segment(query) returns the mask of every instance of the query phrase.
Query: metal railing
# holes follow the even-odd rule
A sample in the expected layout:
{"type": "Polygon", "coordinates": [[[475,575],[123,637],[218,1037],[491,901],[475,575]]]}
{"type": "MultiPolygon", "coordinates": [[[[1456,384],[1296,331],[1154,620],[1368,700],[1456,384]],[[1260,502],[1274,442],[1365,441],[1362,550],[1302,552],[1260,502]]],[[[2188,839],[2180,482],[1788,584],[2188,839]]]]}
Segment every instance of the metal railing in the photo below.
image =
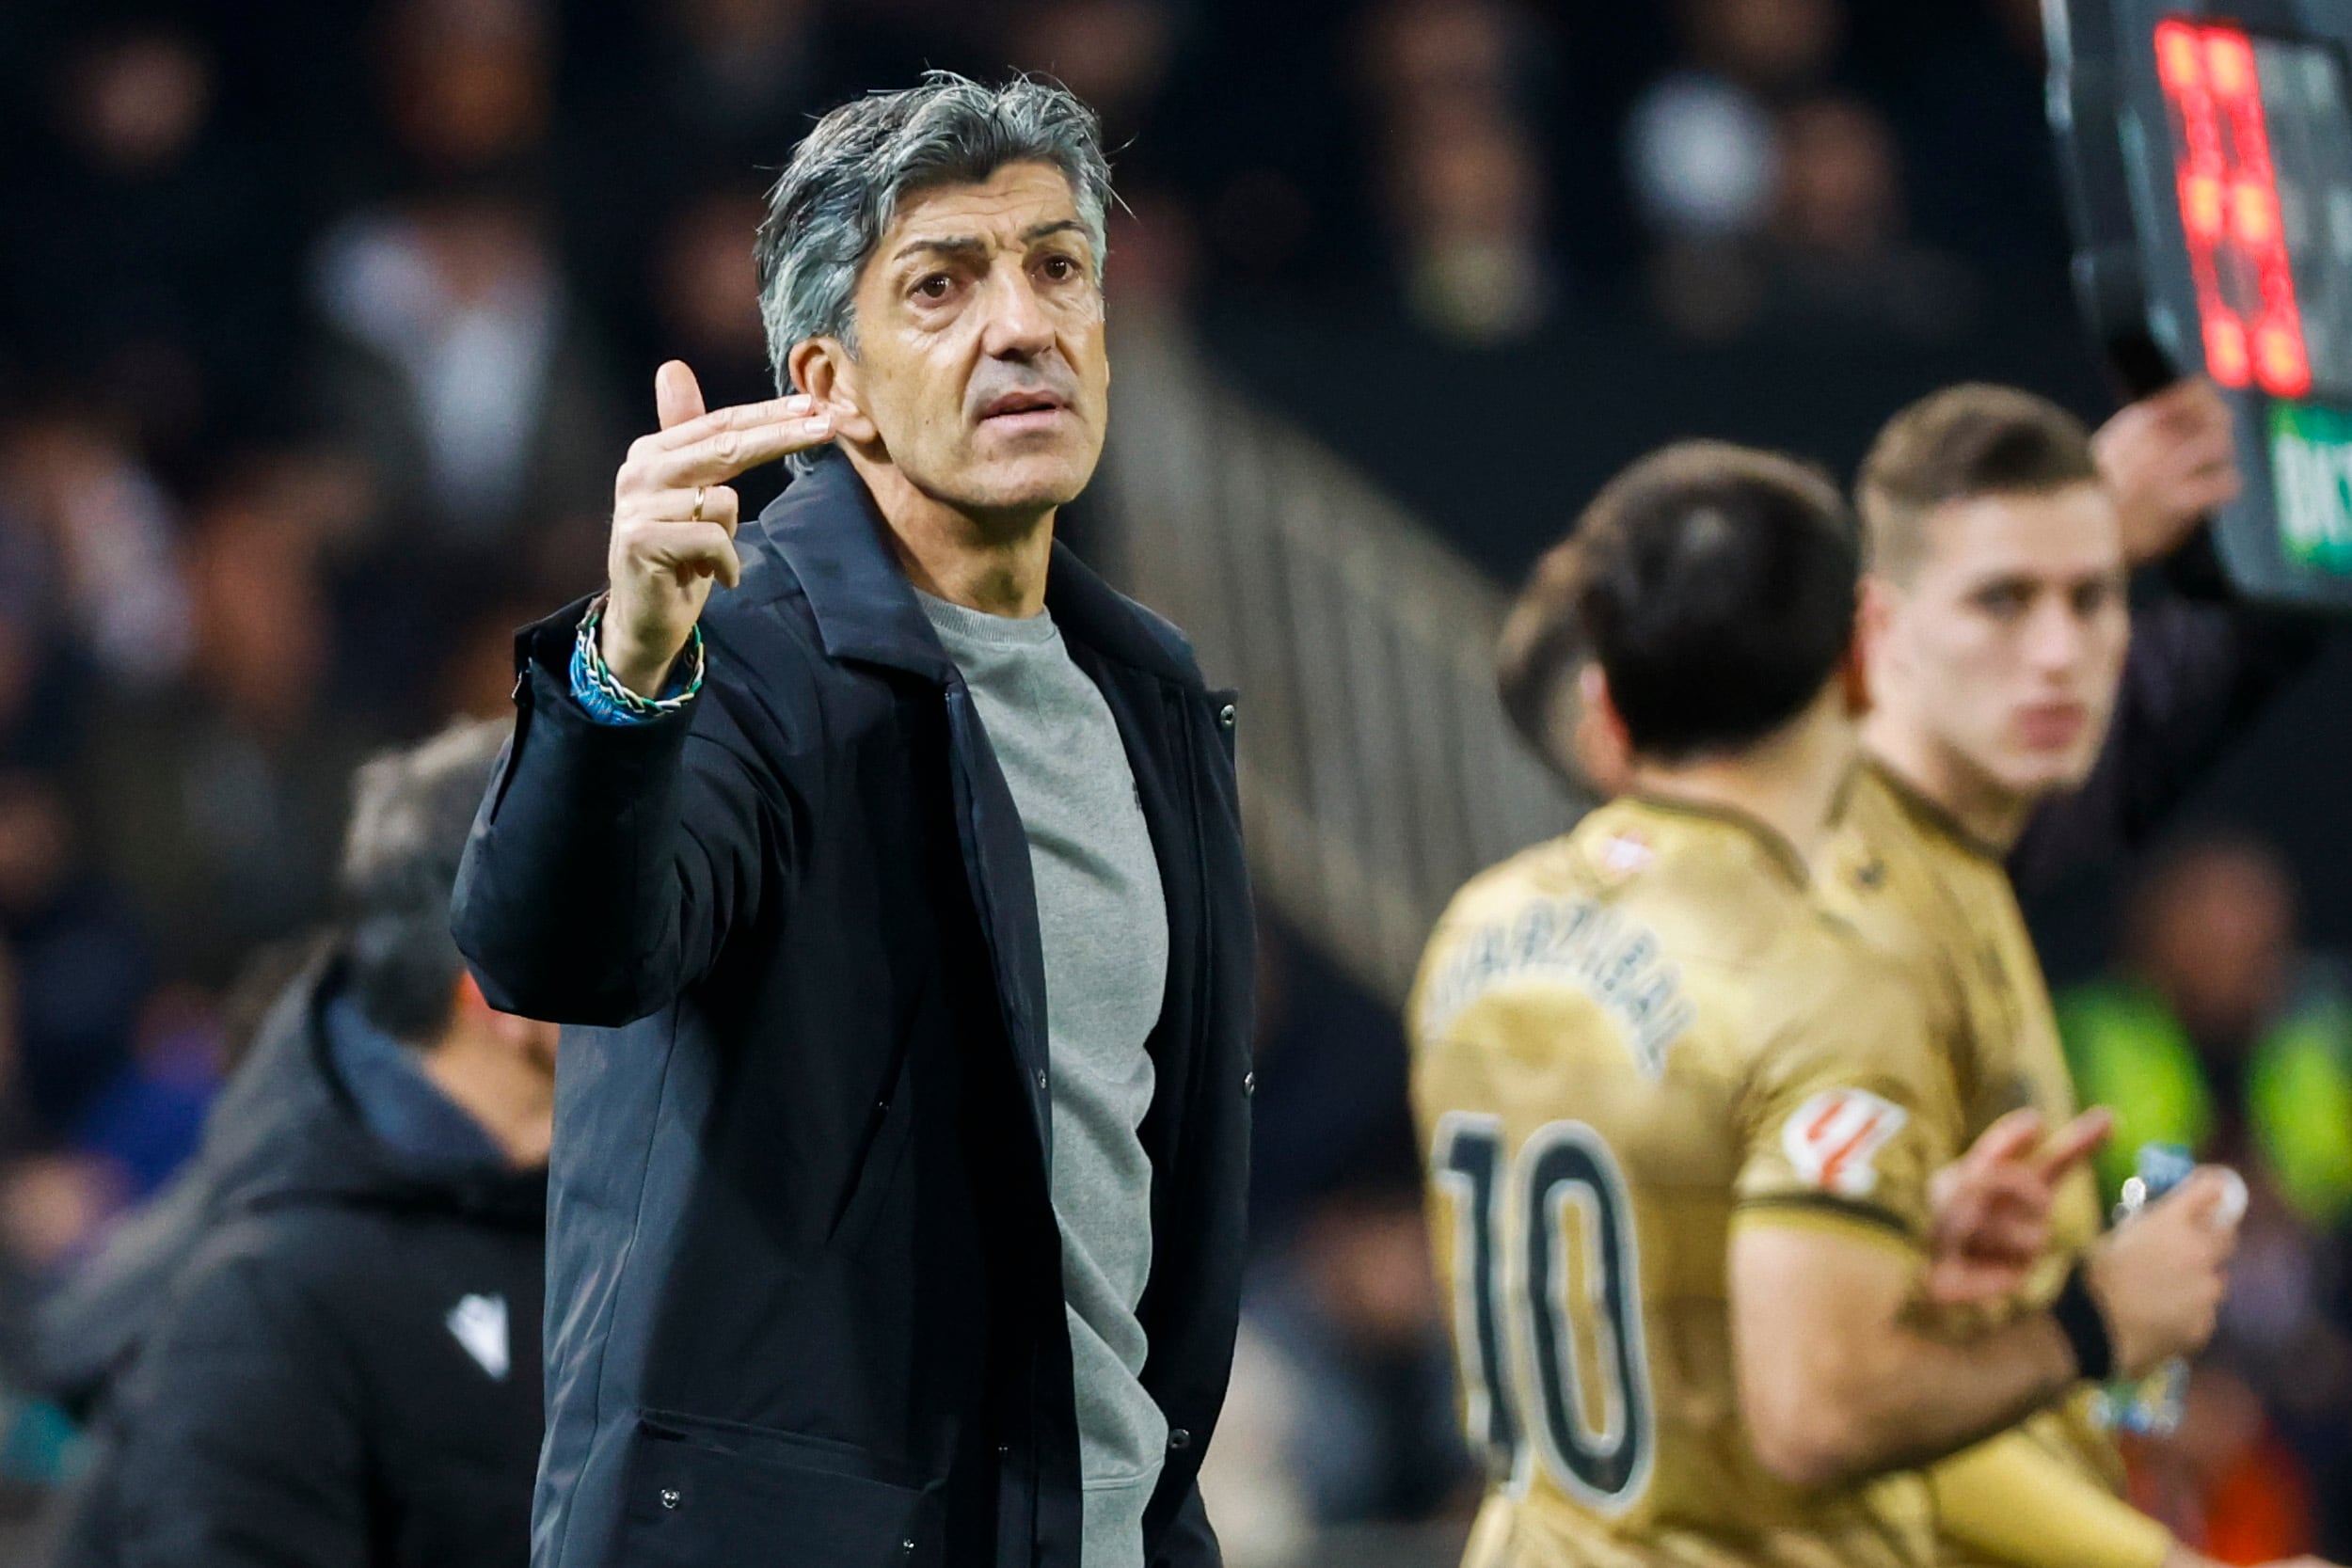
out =
{"type": "Polygon", "coordinates": [[[1493,651],[1505,602],[1495,586],[1362,477],[1312,440],[1217,381],[1179,328],[1156,321],[1121,321],[1110,440],[1091,517],[1095,553],[1113,580],[1185,628],[1212,682],[1240,688],[1238,753],[1246,834],[1260,893],[1382,998],[1401,1003],[1432,925],[1460,883],[1484,866],[1566,828],[1585,804],[1528,753],[1510,729],[1493,690],[1493,651]]]}

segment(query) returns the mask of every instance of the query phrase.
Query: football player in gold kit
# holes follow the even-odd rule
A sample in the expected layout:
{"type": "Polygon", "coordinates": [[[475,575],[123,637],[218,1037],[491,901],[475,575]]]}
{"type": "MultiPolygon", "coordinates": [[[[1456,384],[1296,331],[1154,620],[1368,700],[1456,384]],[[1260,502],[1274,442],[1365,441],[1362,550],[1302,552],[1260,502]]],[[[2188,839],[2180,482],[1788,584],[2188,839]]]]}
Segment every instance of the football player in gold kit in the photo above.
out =
{"type": "MultiPolygon", "coordinates": [[[[1913,970],[1971,1132],[2022,1104],[2061,1117],[2074,1106],[2048,998],[2003,862],[2033,812],[2084,781],[2107,736],[2129,633],[2124,561],[2159,558],[2235,488],[2227,410],[2205,384],[2188,382],[2125,410],[2093,441],[2069,415],[2023,391],[1970,385],[1934,395],[1892,420],[1866,463],[1857,489],[1871,557],[1862,638],[1875,707],[1865,728],[1866,758],[1822,860],[1824,894],[1878,947],[1913,970]]],[[[2201,1560],[2115,1496],[2121,1463],[2080,1390],[2073,1402],[1934,1469],[1932,1489],[1945,1561],[2037,1568],[2191,1568],[2201,1560]]],[[[2144,650],[2139,758],[2110,749],[2100,771],[2152,761],[2151,777],[2106,779],[2110,800],[2086,799],[2036,822],[2040,839],[2120,837],[2106,818],[2147,815],[2300,657],[2306,630],[2170,603],[2167,644],[2144,650]]],[[[1562,596],[1565,554],[1540,568],[1505,637],[1502,688],[1522,730],[1563,765],[1606,791],[1620,786],[1624,740],[1577,691],[1597,680],[1562,596]]],[[[2054,1211],[2053,1257],[2033,1280],[2026,1299],[2048,1299],[2069,1254],[2098,1227],[2098,1198],[2087,1172],[2069,1180],[2054,1211]]]]}
{"type": "MultiPolygon", "coordinates": [[[[2021,1105],[2063,1117],[2075,1103],[2050,998],[2004,862],[2043,800],[2085,783],[2109,732],[2130,634],[2125,522],[2082,424],[2047,401],[2012,388],[1973,385],[1946,389],[1899,413],[1879,436],[1857,478],[1857,500],[1869,552],[1862,636],[1874,706],[1864,727],[1865,756],[1823,864],[1823,894],[1874,945],[1932,978],[1922,989],[1953,1070],[1966,1127],[1980,1128],[2021,1105]]],[[[1947,1562],[2004,1562],[2025,1568],[2188,1568],[2201,1560],[2121,1499],[2122,1463],[2089,1390],[1936,1469],[1932,1487],[1947,1562]]],[[[2101,1201],[2088,1169],[2071,1175],[2052,1211],[2052,1257],[2028,1284],[2026,1302],[2047,1301],[2059,1287],[2067,1257],[2099,1230],[2101,1201]]],[[[2226,431],[2226,414],[2207,386],[2190,382],[2157,405],[2190,441],[2226,431]]],[[[2234,485],[2224,449],[2220,467],[2185,472],[2179,488],[2212,504],[2234,485]]]]}
{"type": "MultiPolygon", "coordinates": [[[[1713,444],[1677,447],[1636,465],[1597,498],[1574,540],[1576,606],[1596,654],[1593,699],[1630,743],[1633,790],[1562,838],[1473,879],[1434,935],[1408,1013],[1439,1270],[1453,1296],[1467,1418],[1490,1458],[1491,1487],[1470,1546],[1470,1564],[1923,1564],[1932,1560],[1925,1482],[1887,1473],[1950,1453],[2057,1401],[2088,1370],[2144,1368],[2209,1333],[2230,1237],[2208,1173],[2071,1262],[2053,1299],[1964,1339],[1931,1328],[1937,1306],[2018,1281],[1970,1250],[1999,1228],[1956,1229],[1967,1197],[1931,1203],[1935,1174],[1960,1143],[1964,1113],[1902,964],[1871,952],[1819,904],[1807,874],[1852,762],[1857,539],[1834,486],[1787,460],[1713,444]]],[[[2029,1159],[2040,1120],[2004,1120],[1958,1166],[1960,1195],[2005,1161],[2047,1188],[2089,1146],[2081,1124],[2029,1159]]]]}

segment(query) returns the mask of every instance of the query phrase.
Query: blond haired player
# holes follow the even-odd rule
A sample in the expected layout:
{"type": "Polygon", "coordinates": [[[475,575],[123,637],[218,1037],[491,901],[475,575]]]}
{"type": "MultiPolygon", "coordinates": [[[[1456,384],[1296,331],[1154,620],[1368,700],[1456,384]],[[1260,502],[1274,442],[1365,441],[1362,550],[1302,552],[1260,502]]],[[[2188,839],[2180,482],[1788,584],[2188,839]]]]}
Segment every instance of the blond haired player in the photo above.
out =
{"type": "MultiPolygon", "coordinates": [[[[1471,1563],[1914,1563],[1930,1561],[1928,1501],[1917,1478],[1867,1479],[1953,1451],[2058,1399],[2085,1370],[2144,1367],[2208,1334],[2231,1237],[2207,1172],[2084,1257],[2048,1309],[2020,1312],[1976,1339],[1952,1340],[1923,1326],[1930,1306],[2016,1280],[1974,1247],[2017,1231],[2015,1219],[1969,1227],[1930,1198],[1962,1125],[1953,1085],[1899,968],[1872,956],[1814,899],[1806,873],[1851,762],[1856,539],[1836,491],[1812,470],[1739,448],[1690,444],[1638,463],[1596,499],[1576,538],[1577,604],[1597,658],[1597,699],[1630,741],[1634,791],[1560,839],[1485,873],[1459,895],[1433,938],[1411,1006],[1415,1109],[1426,1140],[1438,1267],[1453,1296],[1469,1429],[1490,1454],[1492,1484],[1470,1546],[1471,1563]]],[[[2036,1122],[2005,1121],[1959,1167],[1963,1199],[2003,1174],[2046,1192],[2096,1132],[2077,1127],[2037,1164],[2023,1157],[2036,1122]]]]}
{"type": "MultiPolygon", "coordinates": [[[[2012,388],[1969,384],[1936,393],[1897,415],[1883,431],[1858,475],[1857,499],[1869,550],[1862,634],[1874,708],[1864,725],[1865,758],[1824,863],[1823,894],[1876,946],[1916,969],[1971,1131],[2022,1106],[2062,1118],[2075,1103],[2049,996],[2004,863],[2039,804],[2086,781],[2109,732],[2130,638],[2124,519],[2083,425],[2048,401],[2012,388]]],[[[1932,1480],[1947,1558],[2050,1568],[2150,1568],[2196,1560],[2164,1528],[2121,1502],[2122,1463],[2110,1437],[2092,1421],[2089,1391],[1939,1468],[1932,1480]]],[[[2187,383],[2114,439],[2161,438],[2169,417],[2180,472],[2171,493],[2202,510],[2230,492],[2226,415],[2207,387],[2187,383]]],[[[2072,1255],[2099,1231],[2097,1184],[2087,1168],[2069,1175],[2053,1210],[2052,1255],[2028,1284],[2027,1302],[2050,1300],[2072,1255]]]]}

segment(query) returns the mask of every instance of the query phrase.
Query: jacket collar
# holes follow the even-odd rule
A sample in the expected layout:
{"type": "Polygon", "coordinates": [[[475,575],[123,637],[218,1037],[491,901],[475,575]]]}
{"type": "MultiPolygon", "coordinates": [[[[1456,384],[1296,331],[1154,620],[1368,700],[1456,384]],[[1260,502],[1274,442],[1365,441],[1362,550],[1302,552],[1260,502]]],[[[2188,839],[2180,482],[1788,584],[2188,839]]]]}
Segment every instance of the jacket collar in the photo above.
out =
{"type": "MultiPolygon", "coordinates": [[[[887,543],[887,526],[863,481],[848,460],[831,455],[796,480],[761,513],[756,525],[804,595],[829,657],[877,663],[945,682],[952,667],[887,543]]],[[[1057,540],[1049,571],[1046,604],[1067,640],[1171,682],[1198,689],[1202,683],[1179,633],[1109,587],[1057,540]]],[[[770,595],[785,591],[784,573],[770,578],[770,595]]],[[[747,578],[757,568],[746,562],[747,578]]]]}

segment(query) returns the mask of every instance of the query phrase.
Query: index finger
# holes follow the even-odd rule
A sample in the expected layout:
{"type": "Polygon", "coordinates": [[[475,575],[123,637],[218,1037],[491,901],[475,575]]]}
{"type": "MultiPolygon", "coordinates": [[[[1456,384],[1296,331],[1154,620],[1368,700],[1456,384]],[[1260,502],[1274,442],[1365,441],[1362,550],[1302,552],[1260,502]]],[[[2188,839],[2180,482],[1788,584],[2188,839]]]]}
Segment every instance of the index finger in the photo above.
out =
{"type": "Polygon", "coordinates": [[[1979,1137],[1966,1152],[1965,1163],[1974,1165],[1997,1165],[2024,1160],[2041,1138],[2043,1123],[2038,1113],[2027,1108],[2010,1112],[1998,1119],[1979,1137]]]}
{"type": "Polygon", "coordinates": [[[2086,1161],[2113,1133],[2114,1115],[2105,1107],[2095,1107],[2076,1117],[2049,1141],[2035,1162],[2040,1175],[2052,1183],[2086,1161]]]}
{"type": "Polygon", "coordinates": [[[668,450],[679,450],[730,430],[742,430],[808,416],[813,411],[813,400],[803,394],[794,394],[754,404],[731,405],[702,414],[667,428],[653,437],[654,446],[668,450]]]}
{"type": "Polygon", "coordinates": [[[723,483],[760,464],[830,441],[833,430],[829,415],[816,414],[755,425],[747,428],[723,430],[682,450],[663,455],[656,469],[662,482],[673,487],[723,483]]]}

